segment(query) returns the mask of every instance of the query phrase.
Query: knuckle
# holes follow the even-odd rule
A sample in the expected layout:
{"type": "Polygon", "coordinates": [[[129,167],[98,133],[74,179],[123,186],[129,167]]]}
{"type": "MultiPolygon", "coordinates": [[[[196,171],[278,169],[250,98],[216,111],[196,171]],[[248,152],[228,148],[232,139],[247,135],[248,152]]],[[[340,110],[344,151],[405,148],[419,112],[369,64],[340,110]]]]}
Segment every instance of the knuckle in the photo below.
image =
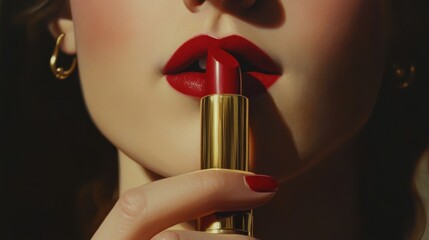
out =
{"type": "Polygon", "coordinates": [[[136,220],[140,218],[144,213],[146,208],[147,203],[145,195],[143,191],[139,191],[138,189],[132,189],[127,191],[119,198],[118,203],[118,208],[124,219],[131,220],[136,220]]]}

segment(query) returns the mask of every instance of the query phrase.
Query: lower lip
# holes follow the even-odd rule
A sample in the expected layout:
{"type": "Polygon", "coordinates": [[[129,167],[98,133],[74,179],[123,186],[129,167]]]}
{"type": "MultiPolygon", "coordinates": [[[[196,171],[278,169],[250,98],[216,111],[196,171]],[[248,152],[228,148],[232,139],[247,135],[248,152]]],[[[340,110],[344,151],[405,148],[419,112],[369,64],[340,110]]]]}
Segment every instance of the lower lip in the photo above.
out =
{"type": "MultiPolygon", "coordinates": [[[[170,74],[166,75],[167,80],[170,85],[175,89],[183,94],[191,96],[200,98],[206,95],[205,92],[205,73],[199,72],[185,72],[181,73],[175,74],[170,74]]],[[[258,72],[243,72],[243,95],[249,96],[264,92],[281,76],[277,74],[269,74],[258,72]]]]}

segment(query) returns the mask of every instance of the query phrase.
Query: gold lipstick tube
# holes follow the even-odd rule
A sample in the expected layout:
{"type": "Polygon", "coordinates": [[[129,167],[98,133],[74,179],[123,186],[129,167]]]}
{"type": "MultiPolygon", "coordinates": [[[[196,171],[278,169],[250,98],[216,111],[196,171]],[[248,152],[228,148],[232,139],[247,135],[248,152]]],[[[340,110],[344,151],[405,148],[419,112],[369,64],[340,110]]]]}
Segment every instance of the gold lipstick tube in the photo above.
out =
{"type": "MultiPolygon", "coordinates": [[[[202,98],[201,101],[201,169],[220,168],[247,171],[249,170],[248,111],[249,106],[247,97],[237,94],[213,94],[202,98]]],[[[197,230],[215,233],[226,233],[239,234],[253,236],[253,223],[252,210],[247,211],[227,212],[217,213],[201,218],[197,220],[197,230]]]]}

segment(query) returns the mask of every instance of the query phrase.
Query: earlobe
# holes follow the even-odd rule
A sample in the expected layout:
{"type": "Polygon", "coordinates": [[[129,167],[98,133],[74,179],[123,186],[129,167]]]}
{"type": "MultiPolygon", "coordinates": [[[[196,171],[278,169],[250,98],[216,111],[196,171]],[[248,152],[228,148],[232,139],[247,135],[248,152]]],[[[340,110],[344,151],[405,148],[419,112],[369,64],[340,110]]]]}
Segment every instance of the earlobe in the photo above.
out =
{"type": "Polygon", "coordinates": [[[62,44],[61,45],[61,51],[62,51],[67,54],[71,55],[75,55],[76,53],[76,47],[75,38],[74,25],[72,20],[71,19],[59,18],[49,23],[48,28],[52,35],[56,40],[61,33],[65,33],[65,37],[62,44]]]}

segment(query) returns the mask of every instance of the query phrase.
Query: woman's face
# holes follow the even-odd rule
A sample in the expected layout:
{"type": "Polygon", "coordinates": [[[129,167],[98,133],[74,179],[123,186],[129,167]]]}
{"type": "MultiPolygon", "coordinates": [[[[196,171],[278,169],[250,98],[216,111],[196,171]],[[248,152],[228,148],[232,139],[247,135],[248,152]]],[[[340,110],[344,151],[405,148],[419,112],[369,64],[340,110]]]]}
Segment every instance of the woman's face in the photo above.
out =
{"type": "Polygon", "coordinates": [[[237,1],[219,0],[194,1],[188,0],[130,0],[126,1],[110,0],[70,0],[74,25],[81,80],[86,102],[93,119],[102,132],[123,152],[145,167],[165,176],[169,176],[199,169],[200,157],[200,113],[199,98],[186,95],[172,88],[163,73],[163,68],[174,52],[186,41],[196,36],[205,34],[218,38],[234,35],[244,37],[255,44],[272,58],[282,69],[280,78],[265,91],[250,95],[251,153],[253,171],[273,175],[282,180],[296,174],[314,163],[347,140],[361,128],[367,119],[376,100],[382,72],[384,6],[381,1],[373,0],[256,0],[253,6],[228,5],[237,1]]]}

